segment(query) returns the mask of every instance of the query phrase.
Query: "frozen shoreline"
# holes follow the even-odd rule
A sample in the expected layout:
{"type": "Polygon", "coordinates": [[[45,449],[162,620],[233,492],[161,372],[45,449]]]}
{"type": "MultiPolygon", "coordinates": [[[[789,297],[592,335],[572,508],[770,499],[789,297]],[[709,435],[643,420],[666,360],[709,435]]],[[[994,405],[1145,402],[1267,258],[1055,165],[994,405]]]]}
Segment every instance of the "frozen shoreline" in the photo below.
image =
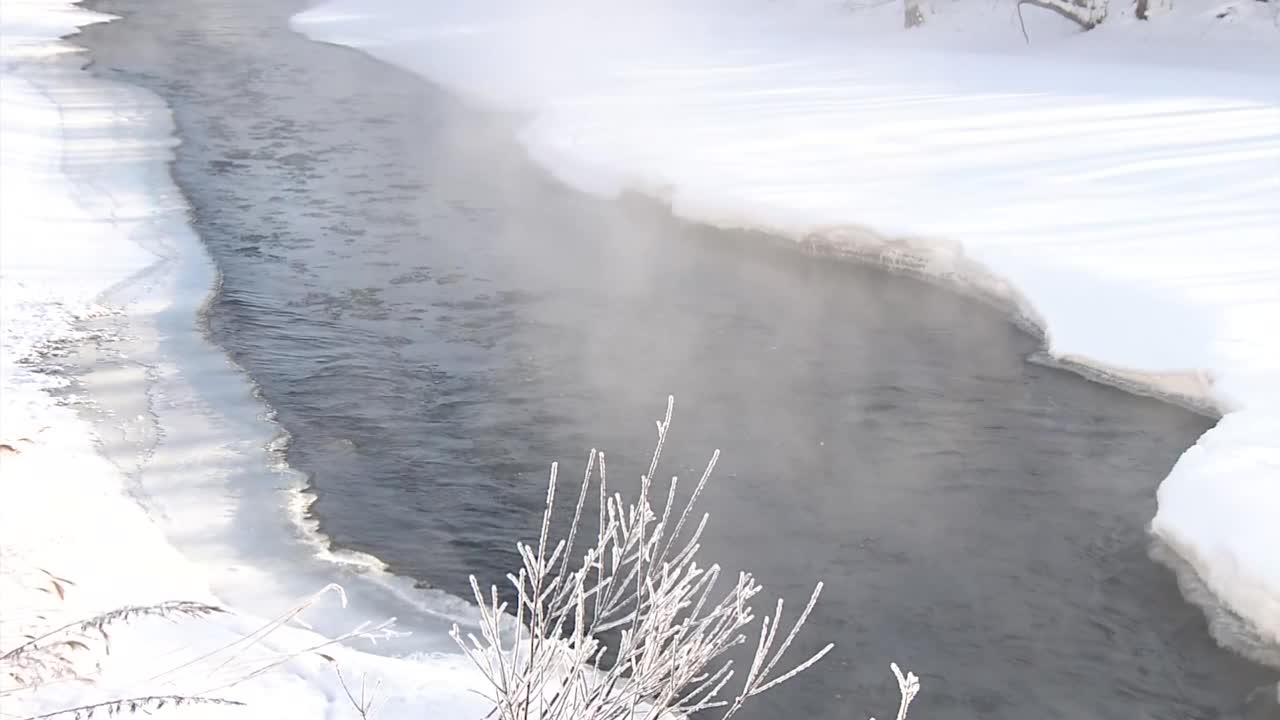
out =
{"type": "MultiPolygon", "coordinates": [[[[5,209],[0,239],[3,244],[3,442],[18,451],[0,453],[4,482],[0,484],[0,582],[5,638],[18,627],[34,627],[35,612],[56,620],[77,618],[125,604],[180,598],[222,602],[245,614],[192,625],[140,624],[120,633],[97,688],[24,700],[23,710],[42,713],[75,702],[158,689],[146,679],[172,665],[175,654],[195,655],[233,641],[261,624],[253,616],[268,616],[333,578],[360,586],[351,594],[360,604],[342,613],[330,608],[311,618],[324,633],[336,632],[403,602],[410,590],[395,579],[316,562],[315,546],[296,536],[282,501],[296,497],[297,481],[262,446],[278,432],[262,413],[247,378],[201,336],[197,317],[214,277],[212,265],[186,222],[187,207],[168,176],[173,124],[162,102],[142,90],[91,79],[71,45],[55,40],[82,24],[107,18],[47,0],[17,0],[6,5],[3,66],[5,209]],[[67,392],[63,373],[45,373],[50,365],[91,370],[74,388],[96,403],[56,402],[50,392],[67,392]],[[63,602],[41,590],[39,567],[77,582],[63,602]],[[271,565],[252,553],[255,542],[289,549],[271,565]],[[237,536],[239,522],[271,528],[266,535],[237,536]],[[224,501],[215,513],[208,498],[224,501]]],[[[480,685],[471,669],[451,656],[402,661],[342,651],[344,670],[376,674],[398,698],[380,717],[420,717],[425,707],[445,718],[479,717],[484,708],[466,689],[480,685]]],[[[346,704],[327,664],[307,656],[223,694],[250,701],[255,717],[318,716],[346,704]]],[[[312,633],[289,630],[261,648],[264,658],[319,641],[312,633]]],[[[452,616],[448,604],[431,604],[407,624],[419,630],[443,627],[452,616]]],[[[161,690],[195,692],[209,689],[208,678],[189,673],[168,680],[161,690]]],[[[191,716],[233,715],[234,710],[192,709],[191,716]]]]}
{"type": "Polygon", "coordinates": [[[1280,219],[1280,86],[1267,70],[1280,64],[1280,31],[1261,3],[1187,3],[1147,24],[1119,15],[1088,35],[1045,17],[1028,18],[1035,42],[1024,46],[1008,7],[939,11],[921,31],[900,33],[896,8],[842,14],[829,2],[728,12],[724,3],[620,3],[608,13],[586,17],[570,3],[499,0],[411,7],[388,0],[330,0],[294,18],[295,28],[317,40],[355,47],[495,107],[522,113],[528,152],[565,183],[593,193],[639,192],[665,201],[677,215],[714,225],[762,229],[948,283],[1016,308],[1015,315],[1045,328],[1049,356],[1091,377],[1223,416],[1187,453],[1160,486],[1152,533],[1177,551],[1230,611],[1247,619],[1264,645],[1280,643],[1280,529],[1280,340],[1269,329],[1280,314],[1280,258],[1274,251],[1280,219]]]}
{"type": "MultiPolygon", "coordinates": [[[[453,719],[480,715],[484,703],[468,691],[482,683],[466,660],[455,653],[443,630],[470,611],[458,601],[431,597],[374,568],[327,560],[290,519],[300,479],[277,461],[268,445],[276,432],[245,375],[203,337],[201,312],[216,280],[215,268],[187,221],[189,209],[168,173],[175,141],[170,111],[159,98],[138,87],[93,78],[84,68],[85,54],[61,38],[83,25],[112,19],[56,0],[16,0],[6,4],[3,22],[3,210],[0,214],[0,311],[3,315],[0,390],[4,397],[0,457],[0,635],[7,650],[17,637],[125,606],[184,599],[221,605],[232,613],[176,623],[145,619],[114,628],[110,654],[83,658],[82,672],[96,681],[6,694],[5,712],[26,716],[119,698],[161,694],[199,695],[246,701],[256,717],[320,717],[349,705],[329,662],[307,648],[415,601],[423,611],[398,625],[418,632],[410,645],[380,646],[380,654],[418,653],[406,659],[327,647],[349,678],[379,677],[393,697],[380,716],[417,718],[427,709],[453,719]],[[348,586],[353,603],[344,610],[331,597],[305,613],[314,631],[290,626],[240,648],[246,635],[334,580],[348,586]],[[52,592],[51,576],[61,577],[65,599],[52,592]]],[[[193,706],[175,714],[188,717],[240,716],[236,708],[193,706]]]]}

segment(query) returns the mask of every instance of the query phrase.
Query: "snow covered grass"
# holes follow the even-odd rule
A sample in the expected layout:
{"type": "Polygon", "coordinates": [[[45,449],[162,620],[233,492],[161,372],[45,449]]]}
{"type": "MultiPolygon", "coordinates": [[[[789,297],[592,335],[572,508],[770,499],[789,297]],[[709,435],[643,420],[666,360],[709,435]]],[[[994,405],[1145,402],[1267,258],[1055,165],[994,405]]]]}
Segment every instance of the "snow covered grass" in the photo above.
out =
{"type": "Polygon", "coordinates": [[[530,154],[565,182],[592,193],[643,192],[669,201],[675,213],[711,224],[759,228],[938,279],[997,300],[1045,329],[1048,353],[1067,364],[1132,389],[1150,391],[1224,414],[1221,422],[1184,455],[1160,488],[1151,531],[1178,551],[1222,602],[1273,644],[1280,639],[1280,392],[1280,75],[1280,34],[1274,2],[1185,0],[1144,23],[1118,2],[1102,27],[1087,33],[1050,13],[1024,7],[1030,43],[1023,38],[1013,3],[955,0],[927,3],[925,27],[905,33],[900,6],[837,2],[617,0],[594,12],[560,0],[477,0],[405,4],[394,0],[328,0],[295,18],[295,27],[313,38],[353,46],[525,118],[523,137],[530,154]]]}

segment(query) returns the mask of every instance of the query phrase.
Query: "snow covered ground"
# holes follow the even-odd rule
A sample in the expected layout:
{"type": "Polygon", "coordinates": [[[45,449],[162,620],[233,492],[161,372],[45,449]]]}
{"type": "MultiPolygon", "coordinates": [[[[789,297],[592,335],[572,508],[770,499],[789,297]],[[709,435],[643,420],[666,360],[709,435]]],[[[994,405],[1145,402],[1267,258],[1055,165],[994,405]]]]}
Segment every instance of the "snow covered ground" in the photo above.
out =
{"type": "MultiPolygon", "coordinates": [[[[300,28],[318,38],[355,45],[493,103],[525,113],[528,149],[568,182],[599,193],[631,188],[667,198],[681,214],[718,224],[760,226],[941,277],[1012,302],[1047,325],[1051,352],[1115,368],[1167,373],[1141,377],[1227,412],[1165,480],[1153,529],[1177,548],[1222,599],[1273,639],[1280,637],[1280,458],[1280,236],[1280,39],[1266,3],[1185,6],[1147,26],[1122,18],[1080,38],[1056,20],[1028,18],[1033,45],[1024,46],[1011,12],[993,4],[971,14],[938,3],[923,32],[900,33],[897,8],[884,5],[848,12],[820,0],[729,6],[722,2],[625,4],[588,14],[557,0],[470,0],[464,4],[334,0],[299,18],[300,28]]],[[[114,629],[110,652],[83,655],[92,684],[58,682],[32,694],[2,685],[4,713],[21,716],[141,694],[201,694],[247,701],[250,708],[190,707],[183,716],[354,717],[329,661],[305,649],[324,642],[322,635],[290,627],[251,644],[241,640],[303,595],[336,578],[354,589],[352,610],[317,607],[307,614],[326,635],[380,615],[382,595],[403,601],[407,590],[358,557],[317,562],[315,538],[297,533],[286,512],[297,485],[261,448],[271,433],[242,374],[200,337],[195,315],[215,278],[167,172],[173,122],[160,100],[141,90],[92,79],[63,35],[104,18],[57,0],[4,0],[0,39],[0,653],[39,631],[124,605],[183,600],[221,603],[236,613],[179,622],[140,620],[114,629]],[[101,368],[72,387],[53,369],[85,359],[101,368]],[[278,549],[272,565],[253,553],[255,544],[278,549]],[[72,391],[106,400],[88,407],[72,391]]],[[[379,718],[477,718],[483,714],[476,673],[454,654],[395,659],[330,647],[347,678],[378,677],[388,702],[379,718]]],[[[425,603],[415,630],[464,612],[436,597],[425,603]]]]}
{"type": "MultiPolygon", "coordinates": [[[[196,311],[213,286],[213,267],[186,221],[188,210],[169,177],[168,164],[174,143],[170,115],[159,99],[137,88],[95,80],[80,68],[86,58],[59,38],[81,25],[109,19],[55,0],[5,0],[0,33],[0,379],[0,655],[60,625],[122,607],[178,600],[214,603],[233,612],[195,619],[143,618],[110,627],[110,644],[89,639],[90,650],[70,650],[84,683],[54,679],[35,690],[21,690],[7,673],[15,664],[0,664],[0,703],[5,717],[21,717],[130,697],[178,694],[244,701],[249,707],[190,706],[166,717],[356,718],[330,661],[309,649],[326,644],[325,636],[294,626],[256,634],[301,598],[336,578],[361,589],[361,598],[395,590],[373,567],[344,573],[352,563],[322,562],[306,536],[274,544],[277,565],[263,566],[242,546],[226,540],[246,523],[243,506],[265,495],[283,518],[290,488],[267,463],[260,412],[246,379],[198,332],[196,311]],[[102,368],[75,387],[56,371],[87,351],[102,368]],[[233,471],[254,476],[232,489],[233,471]]],[[[382,682],[380,718],[468,719],[483,716],[484,703],[468,691],[482,682],[467,660],[456,654],[397,659],[324,646],[356,691],[365,677],[382,682]]],[[[376,601],[361,606],[353,591],[353,608],[343,611],[330,593],[302,616],[332,630],[379,618],[376,601]]],[[[298,534],[285,518],[277,534],[298,534]]]]}
{"type": "Polygon", "coordinates": [[[767,228],[829,250],[860,255],[993,297],[1046,330],[1049,354],[1097,377],[1224,413],[1221,422],[1184,455],[1161,486],[1152,531],[1180,554],[1220,600],[1271,643],[1280,643],[1280,313],[1280,22],[1274,2],[1188,0],[1144,24],[1117,2],[1104,26],[1085,34],[1052,14],[1026,7],[1027,43],[1011,3],[939,0],[928,7],[925,28],[904,32],[900,5],[850,2],[617,0],[590,7],[568,0],[476,0],[412,4],[391,0],[328,0],[295,18],[295,28],[316,39],[357,47],[483,101],[524,115],[523,138],[530,153],[565,182],[598,194],[637,191],[666,199],[677,214],[716,225],[767,228]]]}

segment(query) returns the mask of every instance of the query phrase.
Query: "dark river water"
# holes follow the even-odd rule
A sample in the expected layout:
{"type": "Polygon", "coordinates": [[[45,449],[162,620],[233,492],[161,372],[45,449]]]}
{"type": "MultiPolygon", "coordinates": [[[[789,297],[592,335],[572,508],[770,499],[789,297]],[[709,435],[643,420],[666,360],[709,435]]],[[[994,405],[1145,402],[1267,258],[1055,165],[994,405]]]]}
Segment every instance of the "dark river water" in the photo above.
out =
{"type": "Polygon", "coordinates": [[[702,507],[713,514],[705,559],[754,570],[769,589],[799,603],[819,577],[828,588],[798,650],[838,643],[826,662],[757,703],[744,718],[891,718],[897,692],[887,666],[893,659],[923,676],[918,718],[1119,720],[1229,717],[1268,675],[1214,645],[1200,611],[1183,602],[1170,572],[1147,558],[1156,486],[1183,449],[1210,425],[1206,419],[1024,361],[1038,342],[1014,329],[1000,313],[935,288],[868,268],[808,256],[770,238],[689,225],[646,201],[585,198],[550,181],[515,144],[515,120],[480,111],[424,81],[344,48],[314,43],[287,30],[296,0],[102,0],[93,6],[126,19],[83,32],[97,72],[151,87],[173,106],[183,141],[173,170],[224,280],[209,318],[211,337],[248,370],[292,437],[287,459],[312,478],[321,526],[337,545],[375,554],[398,573],[461,595],[472,571],[488,583],[515,566],[514,540],[534,536],[550,460],[575,467],[591,446],[608,450],[614,483],[634,489],[668,392],[678,397],[667,471],[689,476],[715,447],[725,455],[702,507]]]}

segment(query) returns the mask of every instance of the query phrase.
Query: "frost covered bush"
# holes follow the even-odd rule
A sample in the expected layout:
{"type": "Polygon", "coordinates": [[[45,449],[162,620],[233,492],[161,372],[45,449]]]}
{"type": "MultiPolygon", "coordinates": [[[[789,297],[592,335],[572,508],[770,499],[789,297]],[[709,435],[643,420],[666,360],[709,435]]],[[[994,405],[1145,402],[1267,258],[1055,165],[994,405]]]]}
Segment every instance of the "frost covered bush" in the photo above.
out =
{"type": "MultiPolygon", "coordinates": [[[[719,453],[714,453],[686,503],[677,503],[677,479],[673,477],[660,508],[653,505],[654,480],[671,421],[673,402],[669,397],[665,418],[657,423],[657,442],[637,500],[628,504],[619,493],[610,496],[604,454],[590,452],[567,537],[551,545],[550,524],[556,497],[558,466],[553,463],[540,536],[536,545],[517,544],[524,567],[508,578],[516,597],[512,613],[493,585],[486,596],[473,575],[470,582],[481,612],[480,637],[453,629],[453,637],[489,681],[495,716],[503,720],[661,720],[708,709],[723,719],[734,715],[746,701],[795,676],[822,658],[833,645],[782,671],[778,665],[815,605],[823,585],[817,584],[806,606],[783,635],[783,601],[761,619],[750,664],[740,676],[725,653],[748,640],[743,631],[757,620],[750,602],[762,589],[750,573],[740,573],[725,590],[718,590],[719,566],[700,567],[695,561],[709,516],[693,517],[693,507],[716,465],[719,453]],[[574,551],[594,477],[598,477],[599,514],[595,541],[583,551],[574,551]],[[605,647],[604,634],[616,639],[616,647],[605,647]]],[[[902,695],[898,718],[903,719],[920,685],[914,674],[904,675],[893,665],[902,695]]]]}

